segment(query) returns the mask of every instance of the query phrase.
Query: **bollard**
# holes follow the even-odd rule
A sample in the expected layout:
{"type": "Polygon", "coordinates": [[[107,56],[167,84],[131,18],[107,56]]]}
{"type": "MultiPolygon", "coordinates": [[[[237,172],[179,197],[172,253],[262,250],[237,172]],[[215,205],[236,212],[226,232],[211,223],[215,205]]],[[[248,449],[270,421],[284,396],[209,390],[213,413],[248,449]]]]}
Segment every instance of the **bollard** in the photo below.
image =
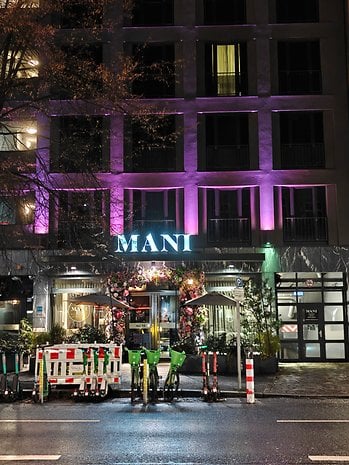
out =
{"type": "Polygon", "coordinates": [[[143,364],[143,404],[146,405],[147,405],[148,401],[148,366],[147,361],[148,360],[144,359],[143,364]]]}
{"type": "Polygon", "coordinates": [[[254,362],[253,358],[248,358],[250,359],[246,359],[246,385],[247,403],[253,403],[255,402],[254,383],[254,362]]]}

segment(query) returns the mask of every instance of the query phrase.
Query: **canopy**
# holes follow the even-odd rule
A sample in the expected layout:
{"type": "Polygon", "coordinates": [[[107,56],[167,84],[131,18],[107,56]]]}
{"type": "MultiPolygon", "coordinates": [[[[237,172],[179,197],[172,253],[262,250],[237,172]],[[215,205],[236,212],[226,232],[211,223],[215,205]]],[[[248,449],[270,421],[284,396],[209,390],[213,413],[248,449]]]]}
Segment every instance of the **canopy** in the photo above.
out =
{"type": "Polygon", "coordinates": [[[214,291],[205,294],[199,297],[189,300],[182,304],[184,306],[188,305],[191,306],[195,305],[200,306],[200,305],[225,306],[233,306],[237,303],[234,299],[221,293],[214,291]]]}
{"type": "Polygon", "coordinates": [[[128,309],[131,307],[125,303],[114,298],[114,297],[102,294],[89,294],[85,295],[76,297],[70,299],[70,301],[77,304],[103,306],[116,307],[124,309],[128,309]]]}

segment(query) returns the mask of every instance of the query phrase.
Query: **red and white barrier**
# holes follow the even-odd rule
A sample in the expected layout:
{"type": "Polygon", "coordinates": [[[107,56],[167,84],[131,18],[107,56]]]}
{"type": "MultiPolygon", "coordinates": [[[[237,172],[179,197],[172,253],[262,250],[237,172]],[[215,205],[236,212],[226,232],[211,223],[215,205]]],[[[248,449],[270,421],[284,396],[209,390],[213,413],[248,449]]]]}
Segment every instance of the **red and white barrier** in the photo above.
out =
{"type": "Polygon", "coordinates": [[[121,365],[122,347],[114,344],[85,344],[61,344],[37,349],[36,358],[35,379],[39,380],[40,363],[45,353],[45,360],[47,380],[51,387],[60,388],[74,388],[90,390],[96,388],[105,393],[110,385],[112,386],[121,384],[121,365]],[[93,352],[96,351],[97,357],[93,352]]]}
{"type": "Polygon", "coordinates": [[[254,360],[252,359],[246,359],[246,387],[247,403],[253,403],[255,402],[254,381],[254,360]]]}

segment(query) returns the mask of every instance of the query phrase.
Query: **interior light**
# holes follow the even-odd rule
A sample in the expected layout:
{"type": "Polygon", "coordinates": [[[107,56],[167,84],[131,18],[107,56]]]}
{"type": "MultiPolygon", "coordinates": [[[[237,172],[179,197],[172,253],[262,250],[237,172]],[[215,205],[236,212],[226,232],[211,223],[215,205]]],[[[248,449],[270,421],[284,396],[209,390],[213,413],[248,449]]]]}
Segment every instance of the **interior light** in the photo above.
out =
{"type": "Polygon", "coordinates": [[[37,129],[34,127],[28,127],[26,130],[27,133],[32,135],[37,134],[37,129]]]}

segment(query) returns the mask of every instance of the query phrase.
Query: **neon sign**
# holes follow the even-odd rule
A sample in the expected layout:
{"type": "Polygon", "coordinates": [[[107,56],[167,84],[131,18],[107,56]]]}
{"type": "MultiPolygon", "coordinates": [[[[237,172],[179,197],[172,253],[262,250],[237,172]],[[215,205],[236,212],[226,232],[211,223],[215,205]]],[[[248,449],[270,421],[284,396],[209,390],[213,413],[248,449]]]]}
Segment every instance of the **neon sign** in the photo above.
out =
{"type": "Polygon", "coordinates": [[[172,252],[191,252],[190,239],[191,234],[160,234],[154,237],[153,233],[148,233],[145,237],[138,234],[132,234],[127,238],[124,234],[116,235],[117,246],[115,252],[120,253],[136,253],[141,252],[141,253],[172,252]]]}

